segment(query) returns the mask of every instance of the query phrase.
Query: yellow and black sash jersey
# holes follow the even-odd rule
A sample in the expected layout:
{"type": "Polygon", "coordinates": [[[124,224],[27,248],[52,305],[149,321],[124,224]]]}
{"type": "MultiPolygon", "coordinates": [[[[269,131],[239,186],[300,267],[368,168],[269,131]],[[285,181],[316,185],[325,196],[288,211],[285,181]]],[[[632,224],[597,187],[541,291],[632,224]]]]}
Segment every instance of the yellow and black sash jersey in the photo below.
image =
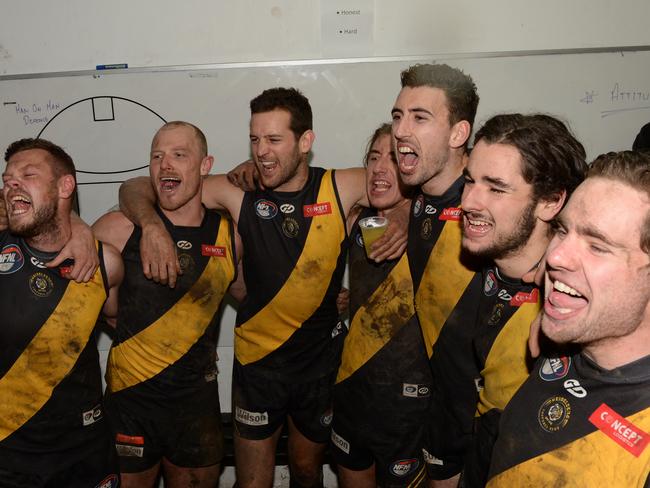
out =
{"type": "MultiPolygon", "coordinates": [[[[431,394],[431,375],[422,336],[413,305],[413,289],[406,253],[399,259],[378,264],[367,259],[358,223],[359,219],[376,214],[375,210],[365,209],[359,216],[350,234],[351,245],[349,255],[350,279],[350,328],[344,344],[341,364],[338,371],[335,397],[340,396],[344,406],[352,397],[365,398],[371,402],[377,385],[394,388],[395,398],[405,397],[429,399],[431,394]]],[[[382,390],[383,398],[376,398],[377,401],[390,401],[382,390]]],[[[358,403],[352,406],[358,411],[358,403]]]]}
{"type": "Polygon", "coordinates": [[[539,359],[529,378],[517,392],[503,412],[498,438],[493,451],[488,487],[533,487],[550,486],[639,488],[650,485],[650,356],[609,371],[599,367],[582,354],[539,359]]]}
{"type": "Polygon", "coordinates": [[[236,260],[232,224],[230,219],[216,212],[206,210],[200,227],[174,226],[159,209],[159,214],[176,245],[178,258],[183,272],[173,289],[147,279],[142,272],[140,253],[141,228],[135,227],[122,252],[125,266],[125,277],[120,289],[117,327],[107,366],[107,389],[116,400],[129,403],[133,408],[146,410],[154,405],[185,401],[209,382],[216,380],[216,349],[218,330],[218,313],[221,301],[236,273],[236,260]]]}
{"type": "Polygon", "coordinates": [[[56,253],[44,253],[29,247],[22,239],[4,231],[0,233],[0,303],[3,313],[0,330],[0,467],[25,472],[35,472],[42,466],[54,464],[69,465],[108,434],[101,408],[102,387],[98,353],[93,330],[107,296],[107,283],[103,261],[102,245],[98,243],[100,267],[89,282],[80,284],[62,277],[61,273],[65,266],[55,269],[47,269],[43,263],[51,260],[56,253]]]}
{"type": "Polygon", "coordinates": [[[456,305],[473,276],[469,265],[461,259],[461,211],[459,207],[464,178],[460,178],[441,196],[436,197],[420,194],[413,200],[409,225],[407,252],[415,294],[415,308],[422,331],[428,356],[430,357],[435,343],[445,322],[456,305]]]}
{"type": "Polygon", "coordinates": [[[332,373],[340,361],[341,337],[336,337],[338,317],[336,298],[340,289],[348,243],[343,212],[334,180],[334,172],[310,167],[308,180],[303,188],[296,192],[278,192],[267,190],[246,191],[241,208],[238,228],[244,246],[243,267],[247,296],[239,308],[235,333],[235,357],[239,364],[283,381],[306,381],[332,373]]]}

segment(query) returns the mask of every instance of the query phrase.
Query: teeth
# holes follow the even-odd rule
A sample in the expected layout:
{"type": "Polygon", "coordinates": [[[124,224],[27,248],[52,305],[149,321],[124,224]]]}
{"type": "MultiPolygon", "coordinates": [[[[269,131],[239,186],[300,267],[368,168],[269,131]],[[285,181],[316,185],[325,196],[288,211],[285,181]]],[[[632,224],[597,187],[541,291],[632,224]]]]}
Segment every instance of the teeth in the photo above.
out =
{"type": "Polygon", "coordinates": [[[491,224],[487,224],[489,223],[483,221],[479,221],[468,219],[469,223],[474,226],[488,226],[491,224]]]}
{"type": "Polygon", "coordinates": [[[388,182],[380,180],[376,180],[372,183],[376,186],[380,186],[389,187],[390,185],[388,182]]]}
{"type": "Polygon", "coordinates": [[[30,200],[25,197],[21,196],[14,196],[11,200],[12,202],[16,202],[19,201],[27,203],[31,203],[30,200]]]}
{"type": "Polygon", "coordinates": [[[261,164],[266,168],[268,168],[274,166],[276,163],[273,161],[261,161],[261,164]]]}
{"type": "Polygon", "coordinates": [[[179,178],[171,177],[163,177],[162,176],[161,181],[166,181],[179,182],[180,180],[179,178]]]}
{"type": "Polygon", "coordinates": [[[411,153],[415,153],[415,151],[409,147],[405,146],[400,146],[399,148],[398,146],[398,151],[403,154],[411,153]]]}
{"type": "MultiPolygon", "coordinates": [[[[582,296],[579,292],[562,282],[558,280],[555,280],[553,284],[554,289],[563,293],[569,294],[569,295],[577,297],[582,297],[582,296]]],[[[561,312],[564,313],[568,313],[566,312],[561,312]]],[[[560,311],[562,310],[564,309],[560,309],[560,311]]]]}

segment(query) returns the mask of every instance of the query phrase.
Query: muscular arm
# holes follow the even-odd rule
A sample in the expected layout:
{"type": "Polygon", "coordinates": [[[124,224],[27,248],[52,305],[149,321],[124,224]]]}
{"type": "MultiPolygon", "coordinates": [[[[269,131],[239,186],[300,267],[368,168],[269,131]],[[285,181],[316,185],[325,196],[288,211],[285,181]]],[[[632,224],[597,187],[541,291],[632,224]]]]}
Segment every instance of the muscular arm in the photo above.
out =
{"type": "Polygon", "coordinates": [[[55,268],[68,259],[74,260],[74,264],[66,277],[80,283],[89,281],[94,274],[99,264],[99,260],[95,246],[94,236],[90,228],[76,213],[72,212],[70,217],[71,227],[71,237],[60,252],[53,260],[45,265],[50,268],[55,268]]]}

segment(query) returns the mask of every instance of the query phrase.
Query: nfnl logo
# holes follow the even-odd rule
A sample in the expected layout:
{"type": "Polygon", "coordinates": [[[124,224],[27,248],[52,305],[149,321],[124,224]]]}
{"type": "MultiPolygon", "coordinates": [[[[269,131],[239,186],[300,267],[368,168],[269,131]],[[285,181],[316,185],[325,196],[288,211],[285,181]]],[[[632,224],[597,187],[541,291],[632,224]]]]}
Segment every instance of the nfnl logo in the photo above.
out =
{"type": "Polygon", "coordinates": [[[330,214],[332,213],[331,206],[330,202],[325,202],[323,203],[316,203],[311,205],[307,205],[303,206],[303,213],[304,217],[314,217],[314,216],[330,214]]]}
{"type": "Polygon", "coordinates": [[[13,243],[8,245],[4,246],[0,252],[0,274],[10,274],[22,269],[24,262],[24,257],[19,247],[13,243]]]}
{"type": "Polygon", "coordinates": [[[460,221],[462,213],[461,209],[456,207],[451,207],[443,209],[443,210],[439,217],[439,220],[443,220],[460,221]]]}
{"type": "Polygon", "coordinates": [[[271,219],[277,215],[278,209],[275,203],[271,201],[262,199],[255,202],[255,210],[257,215],[263,219],[271,219]]]}
{"type": "Polygon", "coordinates": [[[409,459],[397,461],[392,464],[390,469],[393,474],[397,476],[402,477],[408,475],[412,471],[417,469],[419,465],[418,459],[412,458],[414,459],[409,459]]]}
{"type": "Polygon", "coordinates": [[[542,365],[539,371],[540,378],[546,381],[552,381],[563,378],[568,374],[571,362],[570,357],[563,356],[556,358],[547,358],[542,365]]]}

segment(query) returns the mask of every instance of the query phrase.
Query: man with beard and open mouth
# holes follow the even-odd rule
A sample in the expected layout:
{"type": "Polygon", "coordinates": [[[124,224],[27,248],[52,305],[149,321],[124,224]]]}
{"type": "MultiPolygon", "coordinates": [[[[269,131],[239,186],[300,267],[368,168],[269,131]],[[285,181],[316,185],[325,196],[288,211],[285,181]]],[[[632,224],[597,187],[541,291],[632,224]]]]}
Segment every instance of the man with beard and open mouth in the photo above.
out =
{"type": "Polygon", "coordinates": [[[650,229],[650,157],[646,154],[627,151],[601,155],[590,166],[586,180],[577,188],[554,223],[555,233],[547,249],[545,269],[547,294],[542,313],[541,331],[562,351],[554,354],[545,353],[537,362],[530,376],[514,396],[503,413],[490,468],[488,487],[587,486],[643,487],[650,483],[650,229]]]}
{"type": "Polygon", "coordinates": [[[481,261],[482,271],[475,274],[446,323],[434,347],[431,362],[436,385],[441,396],[435,403],[432,417],[431,454],[441,461],[440,468],[454,466],[463,469],[462,486],[479,487],[486,483],[491,453],[501,413],[512,396],[529,374],[530,366],[527,356],[527,341],[530,325],[540,310],[540,293],[534,284],[525,282],[524,277],[536,269],[552,236],[551,223],[571,193],[582,180],[587,169],[584,149],[561,121],[548,115],[505,114],[492,117],[478,130],[464,175],[464,187],[461,201],[462,213],[462,251],[481,261]]]}
{"type": "Polygon", "coordinates": [[[0,304],[4,312],[0,334],[0,485],[13,487],[58,486],[81,488],[92,486],[118,487],[117,461],[103,410],[101,374],[94,332],[97,320],[102,312],[110,318],[116,315],[117,291],[123,272],[122,261],[115,247],[96,243],[101,264],[87,283],[77,283],[67,278],[71,262],[54,268],[46,266],[64,246],[71,234],[70,216],[76,183],[74,163],[62,148],[43,139],[23,139],[10,145],[5,154],[7,165],[3,175],[3,193],[9,228],[0,232],[0,304]]]}
{"type": "Polygon", "coordinates": [[[201,202],[202,183],[212,166],[214,158],[208,154],[206,138],[200,129],[188,122],[176,121],[164,124],[153,137],[150,154],[150,181],[156,196],[156,212],[175,242],[183,272],[173,289],[145,278],[140,253],[141,228],[137,227],[120,212],[111,212],[101,217],[92,227],[96,235],[122,251],[125,265],[125,278],[121,288],[115,335],[108,359],[106,404],[120,462],[123,486],[137,488],[154,487],[161,471],[167,487],[214,487],[218,482],[223,451],[223,439],[217,379],[216,351],[219,328],[219,308],[223,297],[234,278],[240,253],[240,242],[229,217],[204,208],[201,202]]]}

